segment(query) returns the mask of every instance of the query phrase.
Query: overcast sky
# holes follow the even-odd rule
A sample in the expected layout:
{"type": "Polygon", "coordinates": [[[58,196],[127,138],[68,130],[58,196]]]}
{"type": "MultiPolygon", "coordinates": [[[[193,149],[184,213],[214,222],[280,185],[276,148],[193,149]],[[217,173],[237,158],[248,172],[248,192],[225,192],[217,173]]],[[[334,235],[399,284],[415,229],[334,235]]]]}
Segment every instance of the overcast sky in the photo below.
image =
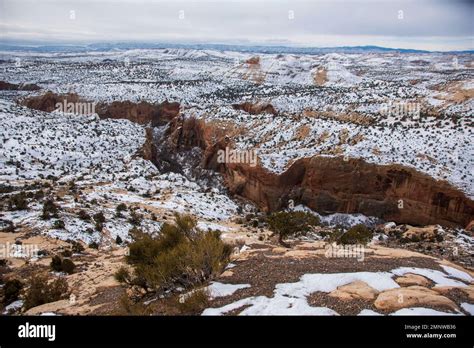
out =
{"type": "Polygon", "coordinates": [[[380,45],[378,46],[438,50],[474,49],[474,0],[247,0],[71,0],[0,0],[0,31],[2,39],[15,40],[36,40],[56,42],[145,41],[150,42],[254,44],[276,44],[307,46],[380,45]]]}

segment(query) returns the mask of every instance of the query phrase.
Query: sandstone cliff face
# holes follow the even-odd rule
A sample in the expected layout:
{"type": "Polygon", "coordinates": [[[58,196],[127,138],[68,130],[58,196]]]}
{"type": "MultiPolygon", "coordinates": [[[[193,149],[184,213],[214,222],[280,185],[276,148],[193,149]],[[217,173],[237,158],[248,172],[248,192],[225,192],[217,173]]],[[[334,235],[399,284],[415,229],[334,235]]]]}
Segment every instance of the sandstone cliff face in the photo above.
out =
{"type": "Polygon", "coordinates": [[[246,164],[217,164],[217,150],[225,148],[232,142],[220,133],[219,141],[211,141],[220,131],[202,121],[186,120],[174,130],[170,130],[170,136],[178,149],[183,146],[200,146],[204,151],[202,166],[221,172],[231,193],[250,199],[268,212],[287,207],[290,198],[296,204],[301,203],[322,214],[339,213],[361,213],[401,223],[416,225],[439,224],[450,226],[467,226],[474,216],[474,202],[468,198],[463,193],[444,181],[438,181],[413,169],[397,165],[378,165],[359,159],[345,160],[341,157],[320,157],[304,158],[294,162],[283,174],[275,174],[259,166],[252,167],[246,164]]]}
{"type": "Polygon", "coordinates": [[[430,177],[415,170],[397,165],[377,165],[358,159],[345,160],[340,157],[314,157],[297,161],[285,172],[280,175],[269,172],[258,166],[253,168],[243,164],[230,164],[225,166],[224,171],[226,180],[231,191],[253,200],[266,210],[275,210],[287,206],[289,198],[296,203],[302,203],[314,210],[324,214],[340,212],[347,213],[360,213],[398,222],[416,225],[440,224],[450,226],[457,225],[466,226],[474,216],[474,202],[470,200],[460,191],[443,181],[437,181],[430,177]]]}
{"type": "Polygon", "coordinates": [[[160,104],[153,104],[143,101],[138,103],[134,103],[129,101],[115,101],[109,104],[103,103],[98,104],[96,109],[99,116],[102,118],[127,119],[140,124],[146,124],[151,122],[152,126],[158,126],[170,121],[173,118],[179,114],[179,103],[170,103],[166,101],[160,104]]]}
{"type": "MultiPolygon", "coordinates": [[[[175,102],[171,103],[165,101],[160,104],[153,104],[146,102],[135,103],[128,101],[115,101],[111,103],[96,103],[95,110],[100,118],[126,119],[141,124],[146,124],[151,123],[152,126],[157,126],[165,124],[171,120],[179,114],[180,104],[175,102]]],[[[68,94],[60,95],[52,92],[48,92],[43,95],[27,98],[21,101],[21,104],[30,108],[42,111],[50,112],[56,109],[56,103],[87,103],[88,101],[82,99],[76,94],[68,94]]]]}
{"type": "Polygon", "coordinates": [[[64,103],[65,100],[67,104],[68,103],[72,103],[83,102],[77,94],[68,94],[60,95],[49,91],[44,94],[39,96],[30,97],[25,99],[21,101],[21,104],[29,108],[42,111],[48,112],[52,112],[57,108],[56,105],[58,103],[64,103]]]}

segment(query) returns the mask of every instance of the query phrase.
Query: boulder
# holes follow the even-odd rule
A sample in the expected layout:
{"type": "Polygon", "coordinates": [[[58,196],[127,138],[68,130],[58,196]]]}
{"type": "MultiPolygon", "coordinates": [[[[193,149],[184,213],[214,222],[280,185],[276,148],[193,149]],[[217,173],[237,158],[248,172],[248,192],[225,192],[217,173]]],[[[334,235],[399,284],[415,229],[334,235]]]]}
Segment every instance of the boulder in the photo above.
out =
{"type": "Polygon", "coordinates": [[[416,307],[431,307],[443,309],[448,309],[452,311],[458,310],[458,306],[451,300],[441,295],[435,291],[421,286],[408,286],[410,287],[405,287],[387,290],[379,294],[374,304],[377,309],[392,312],[403,308],[416,307]]]}
{"type": "Polygon", "coordinates": [[[329,296],[338,298],[342,300],[351,300],[358,299],[367,300],[371,300],[375,299],[379,292],[371,287],[366,283],[362,281],[356,281],[349,284],[339,287],[335,290],[330,293],[329,292],[329,296]]]}
{"type": "Polygon", "coordinates": [[[406,273],[404,276],[398,277],[394,280],[401,286],[405,286],[403,287],[412,286],[414,285],[419,286],[427,287],[432,283],[428,279],[420,275],[410,273],[406,273]]]}

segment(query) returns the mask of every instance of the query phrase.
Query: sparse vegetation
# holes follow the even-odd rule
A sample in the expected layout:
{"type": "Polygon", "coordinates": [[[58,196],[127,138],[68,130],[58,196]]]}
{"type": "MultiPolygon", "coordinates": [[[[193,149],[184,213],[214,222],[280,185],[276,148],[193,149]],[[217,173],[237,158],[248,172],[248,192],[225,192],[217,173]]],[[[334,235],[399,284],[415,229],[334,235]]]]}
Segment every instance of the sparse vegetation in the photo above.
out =
{"type": "Polygon", "coordinates": [[[203,288],[199,289],[193,290],[190,293],[178,296],[177,306],[181,314],[188,315],[200,315],[205,308],[209,307],[210,302],[210,298],[209,291],[203,288]]]}
{"type": "Polygon", "coordinates": [[[54,220],[53,227],[56,229],[63,229],[65,228],[65,224],[64,221],[60,220],[56,220],[55,222],[54,220]]]}
{"type": "Polygon", "coordinates": [[[320,221],[318,217],[307,212],[295,211],[285,212],[287,211],[282,211],[271,214],[268,218],[269,229],[278,234],[278,239],[279,243],[286,247],[290,246],[283,240],[292,235],[298,235],[306,233],[310,231],[312,227],[320,224],[320,221]]]}
{"type": "Polygon", "coordinates": [[[366,244],[372,239],[373,233],[369,228],[362,224],[359,224],[352,227],[346,232],[339,237],[337,241],[338,244],[366,244]]]}
{"type": "Polygon", "coordinates": [[[123,215],[122,213],[127,210],[127,206],[123,203],[121,203],[117,205],[116,210],[116,217],[121,218],[123,217],[123,215]]]}
{"type": "Polygon", "coordinates": [[[13,211],[14,210],[24,210],[28,208],[28,203],[27,196],[24,191],[19,193],[11,196],[10,197],[8,201],[8,209],[13,211]]]}
{"type": "Polygon", "coordinates": [[[29,279],[24,301],[24,307],[27,309],[47,303],[54,302],[66,297],[68,293],[68,286],[66,280],[62,278],[49,279],[47,275],[34,275],[29,279]]]}
{"type": "Polygon", "coordinates": [[[104,214],[101,212],[97,212],[93,217],[93,218],[95,222],[95,227],[98,232],[102,231],[103,227],[104,224],[106,220],[104,214]]]}
{"type": "Polygon", "coordinates": [[[90,221],[91,218],[89,214],[84,210],[80,210],[78,213],[79,220],[80,219],[84,221],[90,221]]]}
{"type": "Polygon", "coordinates": [[[197,228],[195,220],[191,216],[175,214],[175,224],[164,223],[157,238],[135,230],[134,236],[135,240],[129,245],[130,251],[127,261],[134,268],[134,278],[131,283],[140,284],[148,291],[154,291],[172,289],[179,286],[188,289],[204,282],[219,274],[228,262],[231,251],[231,247],[222,242],[218,231],[205,232],[197,228]]]}
{"type": "Polygon", "coordinates": [[[129,221],[132,225],[137,226],[139,226],[141,224],[142,216],[136,212],[134,211],[132,211],[130,215],[129,221]]]}
{"type": "Polygon", "coordinates": [[[17,300],[21,291],[23,288],[23,284],[20,280],[16,279],[11,279],[6,281],[3,287],[3,299],[2,301],[4,305],[7,305],[17,300]]]}
{"type": "Polygon", "coordinates": [[[52,218],[57,218],[58,216],[59,209],[52,199],[48,199],[44,202],[43,206],[41,218],[44,220],[48,220],[52,218]]]}
{"type": "Polygon", "coordinates": [[[53,270],[57,272],[64,272],[70,274],[74,273],[75,266],[74,262],[71,259],[67,258],[62,259],[59,255],[54,255],[50,264],[50,265],[53,270]]]}

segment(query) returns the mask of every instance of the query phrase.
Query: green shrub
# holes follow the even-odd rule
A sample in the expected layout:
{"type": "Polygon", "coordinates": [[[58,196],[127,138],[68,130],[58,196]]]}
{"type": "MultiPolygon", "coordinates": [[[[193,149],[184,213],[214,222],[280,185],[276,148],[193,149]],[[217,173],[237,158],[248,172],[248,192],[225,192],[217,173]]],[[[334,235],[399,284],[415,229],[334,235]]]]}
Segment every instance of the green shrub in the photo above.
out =
{"type": "Polygon", "coordinates": [[[55,222],[54,220],[53,227],[56,229],[63,229],[65,228],[65,224],[64,221],[60,220],[56,220],[55,222]]]}
{"type": "Polygon", "coordinates": [[[198,289],[194,290],[187,294],[179,296],[177,303],[177,307],[181,314],[188,315],[197,315],[201,314],[203,310],[209,307],[210,303],[210,295],[208,289],[198,289]]]}
{"type": "Polygon", "coordinates": [[[196,221],[190,216],[175,214],[175,224],[164,223],[158,236],[154,237],[135,230],[134,241],[129,246],[129,254],[126,261],[134,267],[134,284],[143,284],[145,289],[162,290],[180,286],[186,288],[191,288],[195,285],[200,284],[220,273],[228,262],[232,248],[220,240],[220,232],[216,231],[204,232],[196,227],[196,221]]]}
{"type": "Polygon", "coordinates": [[[41,218],[44,220],[47,220],[53,218],[57,218],[58,216],[59,209],[52,199],[49,199],[44,202],[43,207],[41,218]]]}
{"type": "Polygon", "coordinates": [[[123,283],[129,283],[130,281],[130,273],[128,269],[124,266],[121,266],[114,275],[114,277],[118,282],[123,283]]]}
{"type": "Polygon", "coordinates": [[[142,216],[134,211],[132,211],[128,220],[131,224],[135,226],[139,226],[141,224],[142,216]]]}
{"type": "Polygon", "coordinates": [[[292,235],[298,235],[306,233],[310,231],[312,227],[320,224],[320,219],[316,216],[307,212],[295,211],[285,212],[287,211],[282,211],[271,214],[268,218],[268,223],[270,230],[278,234],[279,243],[287,247],[289,246],[284,241],[285,238],[292,235]]]}
{"type": "Polygon", "coordinates": [[[127,208],[126,204],[122,203],[121,203],[117,205],[116,210],[117,213],[120,212],[126,211],[127,209],[127,208]]]}
{"type": "Polygon", "coordinates": [[[123,218],[123,216],[122,212],[126,211],[127,207],[124,203],[119,203],[121,204],[117,205],[116,210],[116,217],[121,218],[123,218]]]}
{"type": "Polygon", "coordinates": [[[6,306],[7,305],[17,300],[20,293],[23,287],[23,283],[20,280],[16,279],[12,279],[7,281],[6,281],[3,287],[3,302],[6,306]]]}
{"type": "Polygon", "coordinates": [[[103,224],[104,224],[106,220],[104,214],[101,212],[97,212],[99,213],[94,214],[93,218],[94,218],[96,230],[99,231],[101,231],[103,228],[103,224]]]}
{"type": "Polygon", "coordinates": [[[28,208],[28,203],[27,196],[24,191],[19,193],[11,196],[8,201],[8,206],[9,210],[24,210],[28,208]]]}
{"type": "Polygon", "coordinates": [[[50,264],[50,265],[52,269],[53,270],[57,272],[61,272],[62,270],[62,260],[60,256],[56,255],[54,255],[50,264]]]}
{"type": "Polygon", "coordinates": [[[133,301],[125,294],[120,298],[119,305],[119,309],[117,313],[119,315],[142,316],[147,315],[151,315],[152,313],[151,308],[139,302],[137,303],[133,301]]]}
{"type": "Polygon", "coordinates": [[[352,227],[345,233],[340,236],[337,242],[339,244],[367,244],[372,238],[373,232],[363,224],[359,224],[352,227]]]}
{"type": "Polygon", "coordinates": [[[80,242],[76,241],[72,241],[72,252],[80,254],[81,253],[85,250],[83,246],[80,242]]]}
{"type": "Polygon", "coordinates": [[[84,221],[90,221],[91,218],[89,214],[84,210],[80,210],[78,213],[79,220],[80,219],[84,221]]]}
{"type": "Polygon", "coordinates": [[[75,267],[76,267],[74,263],[71,259],[67,258],[63,259],[61,267],[64,273],[65,272],[69,274],[72,274],[74,271],[75,267]]]}
{"type": "Polygon", "coordinates": [[[74,273],[75,266],[74,262],[71,259],[67,258],[62,259],[59,255],[54,255],[50,264],[50,265],[53,270],[57,272],[64,272],[70,274],[74,273]]]}
{"type": "Polygon", "coordinates": [[[94,215],[93,217],[95,222],[104,223],[106,220],[104,215],[103,212],[99,212],[95,214],[94,215]]]}
{"type": "Polygon", "coordinates": [[[344,233],[344,230],[339,228],[335,228],[329,236],[328,241],[330,243],[335,243],[333,242],[339,243],[340,238],[341,238],[344,233]]]}
{"type": "Polygon", "coordinates": [[[99,249],[99,244],[96,242],[92,242],[89,244],[89,248],[95,249],[99,249]]]}
{"type": "Polygon", "coordinates": [[[29,286],[26,292],[25,296],[24,307],[27,309],[41,305],[47,303],[54,302],[66,297],[68,290],[68,286],[66,280],[62,278],[58,278],[51,280],[45,275],[35,275],[29,279],[29,286]]]}

